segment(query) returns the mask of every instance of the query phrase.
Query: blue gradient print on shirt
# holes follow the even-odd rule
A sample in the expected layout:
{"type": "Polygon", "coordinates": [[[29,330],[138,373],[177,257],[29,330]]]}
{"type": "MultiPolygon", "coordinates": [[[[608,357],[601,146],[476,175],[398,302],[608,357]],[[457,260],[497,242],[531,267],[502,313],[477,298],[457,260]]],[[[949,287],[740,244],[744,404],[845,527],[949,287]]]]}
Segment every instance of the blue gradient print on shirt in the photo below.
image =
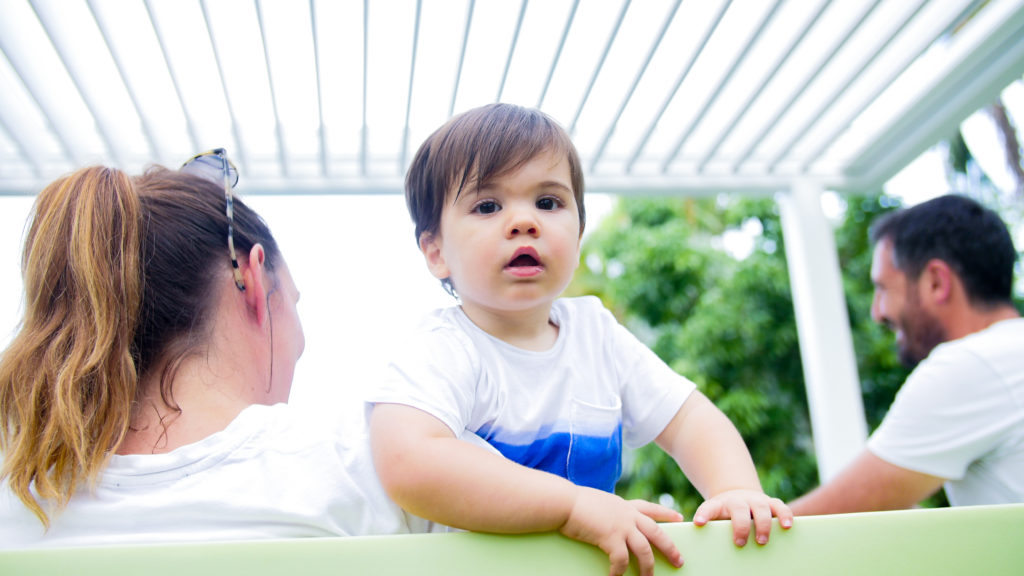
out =
{"type": "Polygon", "coordinates": [[[592,436],[548,429],[539,431],[534,439],[528,443],[515,443],[500,440],[507,435],[500,429],[494,429],[486,425],[476,432],[507,458],[530,468],[546,471],[568,479],[575,484],[612,492],[621,472],[621,458],[622,450],[621,423],[617,423],[610,436],[592,436]]]}

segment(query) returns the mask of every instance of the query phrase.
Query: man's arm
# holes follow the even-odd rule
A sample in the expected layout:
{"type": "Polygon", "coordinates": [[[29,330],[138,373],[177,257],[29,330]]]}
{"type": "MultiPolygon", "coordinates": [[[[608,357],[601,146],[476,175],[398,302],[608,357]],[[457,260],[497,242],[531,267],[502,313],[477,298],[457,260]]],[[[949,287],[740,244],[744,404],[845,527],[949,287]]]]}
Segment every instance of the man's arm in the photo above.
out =
{"type": "Polygon", "coordinates": [[[386,491],[397,504],[412,514],[461,529],[502,533],[515,533],[559,530],[568,537],[595,545],[609,555],[612,575],[625,573],[631,552],[637,558],[641,574],[653,574],[654,557],[652,546],[662,552],[668,561],[678,567],[683,559],[672,541],[655,521],[682,521],[681,514],[650,502],[627,502],[614,494],[576,485],[556,475],[528,468],[457,438],[443,422],[424,411],[400,404],[376,404],[370,418],[371,443],[376,471],[386,491]]]}
{"type": "Polygon", "coordinates": [[[789,504],[795,515],[813,515],[903,509],[909,508],[933,494],[943,485],[945,479],[913,471],[888,463],[866,449],[832,480],[789,504]]]}
{"type": "Polygon", "coordinates": [[[684,474],[706,499],[697,510],[694,517],[694,524],[703,525],[709,520],[728,518],[732,520],[734,540],[738,546],[744,546],[750,534],[752,519],[757,543],[767,543],[771,528],[772,515],[777,516],[783,529],[792,526],[793,515],[784,503],[763,493],[754,464],[741,436],[732,423],[705,395],[695,390],[690,395],[670,422],[656,439],[656,443],[676,460],[684,474]]]}

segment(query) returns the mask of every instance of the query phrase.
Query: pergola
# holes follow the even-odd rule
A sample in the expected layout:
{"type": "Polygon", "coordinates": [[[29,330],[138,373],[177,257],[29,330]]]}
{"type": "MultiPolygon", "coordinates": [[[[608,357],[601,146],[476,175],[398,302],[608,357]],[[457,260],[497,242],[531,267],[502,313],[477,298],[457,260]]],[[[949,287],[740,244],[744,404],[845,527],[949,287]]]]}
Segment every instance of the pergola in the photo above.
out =
{"type": "Polygon", "coordinates": [[[426,135],[453,113],[496,100],[543,108],[571,131],[585,164],[588,193],[694,195],[727,192],[774,195],[780,205],[819,469],[826,480],[863,447],[866,427],[833,236],[819,201],[823,191],[869,191],[877,188],[1024,74],[1024,0],[313,0],[0,0],[0,195],[31,195],[58,175],[85,163],[102,162],[137,171],[152,160],[172,166],[200,150],[224,145],[246,176],[245,194],[398,194],[410,155],[426,135]]]}

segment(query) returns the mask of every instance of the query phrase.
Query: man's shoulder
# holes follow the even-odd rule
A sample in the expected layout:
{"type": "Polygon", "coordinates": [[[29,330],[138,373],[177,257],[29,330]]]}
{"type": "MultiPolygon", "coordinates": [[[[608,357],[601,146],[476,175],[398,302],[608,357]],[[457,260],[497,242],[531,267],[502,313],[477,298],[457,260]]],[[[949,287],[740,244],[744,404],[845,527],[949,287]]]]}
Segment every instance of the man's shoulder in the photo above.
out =
{"type": "Polygon", "coordinates": [[[1024,318],[1020,317],[1016,317],[999,321],[994,323],[985,329],[975,334],[980,338],[991,338],[1002,339],[1010,335],[1024,335],[1024,318]]]}
{"type": "Polygon", "coordinates": [[[970,354],[984,357],[1009,353],[1016,355],[1019,354],[1018,344],[1024,337],[1024,318],[1018,317],[997,322],[979,331],[970,334],[958,339],[949,341],[937,346],[934,352],[937,357],[952,355],[970,354]]]}
{"type": "Polygon", "coordinates": [[[1024,319],[1017,318],[999,322],[985,329],[938,345],[911,373],[897,397],[908,395],[907,390],[916,389],[923,393],[938,393],[951,400],[962,394],[976,394],[981,386],[997,386],[1001,382],[1013,382],[1018,386],[1024,384],[1024,355],[1020,355],[1019,344],[1024,338],[1024,319]],[[966,380],[974,383],[969,388],[962,385],[966,380]]]}

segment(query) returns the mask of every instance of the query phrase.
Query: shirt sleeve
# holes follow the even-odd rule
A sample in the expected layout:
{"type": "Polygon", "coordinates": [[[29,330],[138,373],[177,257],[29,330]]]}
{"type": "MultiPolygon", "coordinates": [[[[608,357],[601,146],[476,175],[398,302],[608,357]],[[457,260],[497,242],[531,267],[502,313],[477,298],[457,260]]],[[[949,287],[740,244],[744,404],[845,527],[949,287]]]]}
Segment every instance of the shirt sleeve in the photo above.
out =
{"type": "Polygon", "coordinates": [[[673,370],[625,327],[618,323],[610,313],[605,310],[612,323],[607,353],[615,358],[615,366],[621,385],[624,443],[631,447],[639,447],[656,439],[676,414],[697,385],[673,370]]]}
{"type": "Polygon", "coordinates": [[[988,364],[970,351],[954,346],[947,346],[933,351],[932,355],[918,366],[903,385],[883,421],[868,441],[868,449],[878,457],[897,466],[951,480],[962,479],[970,464],[992,449],[1014,421],[1012,414],[1007,414],[1016,406],[1005,384],[988,364]]]}
{"type": "Polygon", "coordinates": [[[438,418],[458,437],[463,433],[472,413],[479,367],[474,359],[472,342],[459,331],[445,326],[436,326],[415,332],[408,340],[396,347],[398,351],[389,363],[380,378],[365,396],[366,404],[387,403],[403,404],[422,410],[438,418]]]}

